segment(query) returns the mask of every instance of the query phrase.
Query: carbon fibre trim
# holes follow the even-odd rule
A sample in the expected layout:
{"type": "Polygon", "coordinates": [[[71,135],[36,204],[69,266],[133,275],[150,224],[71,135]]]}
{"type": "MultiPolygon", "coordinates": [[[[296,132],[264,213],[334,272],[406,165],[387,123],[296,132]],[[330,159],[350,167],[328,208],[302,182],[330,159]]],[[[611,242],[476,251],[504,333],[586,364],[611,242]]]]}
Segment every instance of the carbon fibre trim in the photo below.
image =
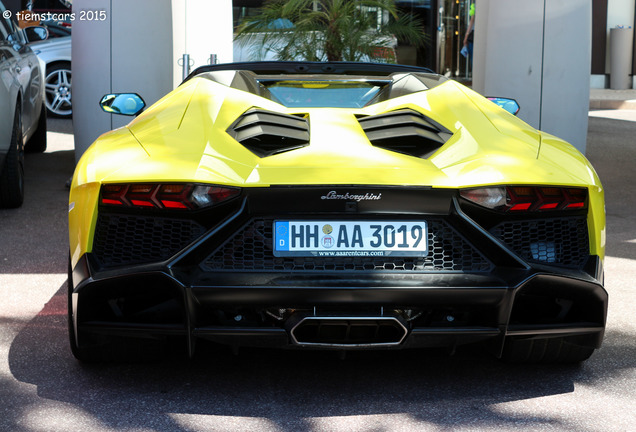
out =
{"type": "Polygon", "coordinates": [[[96,226],[93,253],[103,268],[161,261],[169,258],[204,233],[205,229],[193,220],[164,218],[154,216],[123,215],[100,213],[96,226]]]}
{"type": "Polygon", "coordinates": [[[491,229],[490,232],[518,255],[529,262],[550,265],[555,265],[579,269],[584,266],[589,256],[589,241],[586,217],[580,217],[533,219],[502,222],[491,229]]]}

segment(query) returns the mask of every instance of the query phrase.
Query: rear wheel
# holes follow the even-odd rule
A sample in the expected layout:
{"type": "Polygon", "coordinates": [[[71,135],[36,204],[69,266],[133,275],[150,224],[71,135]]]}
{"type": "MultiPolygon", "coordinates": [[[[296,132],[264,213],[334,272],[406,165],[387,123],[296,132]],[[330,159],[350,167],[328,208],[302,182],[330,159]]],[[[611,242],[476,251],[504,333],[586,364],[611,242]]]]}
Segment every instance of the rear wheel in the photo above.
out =
{"type": "Polygon", "coordinates": [[[22,205],[24,198],[24,152],[22,146],[22,129],[20,108],[17,104],[15,114],[11,139],[9,149],[0,173],[0,207],[7,208],[16,208],[22,205]]]}
{"type": "Polygon", "coordinates": [[[67,293],[67,318],[69,339],[71,351],[75,358],[83,362],[99,361],[99,358],[97,354],[91,350],[84,349],[80,349],[77,342],[75,327],[75,322],[73,312],[73,300],[72,296],[74,283],[73,285],[71,262],[69,256],[68,268],[67,293]]]}
{"type": "Polygon", "coordinates": [[[510,339],[506,340],[502,357],[503,360],[514,363],[578,363],[587,360],[594,353],[594,348],[577,345],[567,341],[565,338],[550,338],[548,339],[510,339]]]}

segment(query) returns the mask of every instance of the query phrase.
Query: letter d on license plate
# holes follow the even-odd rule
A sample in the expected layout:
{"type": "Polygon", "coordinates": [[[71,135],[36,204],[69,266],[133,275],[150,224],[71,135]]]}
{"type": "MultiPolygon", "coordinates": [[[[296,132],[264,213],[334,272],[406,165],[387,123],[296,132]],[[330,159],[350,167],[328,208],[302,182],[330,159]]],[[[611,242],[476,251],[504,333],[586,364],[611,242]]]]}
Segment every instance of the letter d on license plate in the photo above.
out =
{"type": "Polygon", "coordinates": [[[274,256],[309,256],[326,257],[349,256],[426,256],[428,252],[428,237],[426,221],[275,221],[273,227],[274,235],[274,256]]]}

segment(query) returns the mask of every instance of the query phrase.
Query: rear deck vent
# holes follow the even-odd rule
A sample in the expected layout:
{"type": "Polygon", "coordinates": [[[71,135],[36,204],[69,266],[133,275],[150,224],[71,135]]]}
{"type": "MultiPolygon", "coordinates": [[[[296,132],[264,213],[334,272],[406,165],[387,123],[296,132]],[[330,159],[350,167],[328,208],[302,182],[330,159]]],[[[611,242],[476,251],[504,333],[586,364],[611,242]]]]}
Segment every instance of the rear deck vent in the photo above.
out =
{"type": "Polygon", "coordinates": [[[304,147],[309,145],[309,124],[307,119],[301,116],[291,115],[257,109],[253,108],[247,111],[228,129],[227,133],[249,150],[261,158],[304,147]]]}
{"type": "Polygon", "coordinates": [[[452,136],[452,132],[433,120],[418,112],[410,109],[404,109],[378,115],[362,117],[358,120],[372,145],[392,151],[420,158],[428,158],[452,136]]]}

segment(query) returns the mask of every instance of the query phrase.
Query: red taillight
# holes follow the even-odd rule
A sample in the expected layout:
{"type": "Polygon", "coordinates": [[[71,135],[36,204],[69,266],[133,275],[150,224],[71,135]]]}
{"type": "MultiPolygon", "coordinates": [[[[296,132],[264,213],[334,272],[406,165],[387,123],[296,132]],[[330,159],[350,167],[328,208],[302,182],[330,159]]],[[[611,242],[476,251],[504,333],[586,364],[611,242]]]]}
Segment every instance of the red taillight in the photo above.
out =
{"type": "Polygon", "coordinates": [[[124,203],[123,202],[119,200],[106,198],[102,198],[102,204],[113,205],[124,205],[124,203]]]}
{"type": "Polygon", "coordinates": [[[187,209],[188,207],[187,205],[182,202],[178,201],[163,200],[161,201],[162,205],[166,208],[173,209],[187,209]]]}
{"type": "Polygon", "coordinates": [[[101,193],[101,203],[108,205],[114,205],[121,206],[126,205],[123,198],[125,194],[127,189],[127,185],[120,185],[110,184],[108,185],[103,185],[101,193]]]}
{"type": "Polygon", "coordinates": [[[136,199],[131,199],[130,201],[133,206],[142,207],[155,207],[155,205],[152,201],[136,199]]]}
{"type": "Polygon", "coordinates": [[[583,208],[585,207],[585,203],[583,202],[576,202],[568,204],[566,208],[570,209],[575,208],[583,208]]]}
{"type": "Polygon", "coordinates": [[[582,209],[586,207],[587,189],[581,188],[548,187],[532,186],[502,186],[477,189],[467,189],[459,192],[462,197],[487,208],[504,212],[539,212],[559,210],[571,210],[582,209]],[[495,200],[486,198],[488,197],[502,197],[495,200]]]}
{"type": "Polygon", "coordinates": [[[556,209],[559,205],[559,203],[548,203],[541,205],[539,208],[539,210],[549,210],[556,209]]]}
{"type": "Polygon", "coordinates": [[[235,188],[218,187],[214,186],[200,185],[196,185],[191,195],[192,202],[196,203],[199,207],[204,207],[216,204],[230,199],[240,194],[240,190],[235,188]]]}
{"type": "Polygon", "coordinates": [[[238,194],[238,190],[218,187],[213,187],[208,191],[208,195],[216,202],[221,202],[231,198],[238,194]]]}
{"type": "Polygon", "coordinates": [[[125,206],[135,208],[150,208],[182,210],[204,208],[230,199],[240,194],[240,189],[216,186],[185,184],[109,184],[102,186],[100,204],[110,206],[125,206]]]}
{"type": "Polygon", "coordinates": [[[523,211],[528,210],[531,206],[533,204],[529,203],[517,203],[519,204],[515,204],[508,209],[511,211],[523,211]]]}
{"type": "Polygon", "coordinates": [[[181,184],[168,184],[158,186],[158,199],[161,203],[163,207],[171,209],[183,209],[196,208],[196,206],[191,203],[190,196],[193,189],[193,185],[181,184]]]}

